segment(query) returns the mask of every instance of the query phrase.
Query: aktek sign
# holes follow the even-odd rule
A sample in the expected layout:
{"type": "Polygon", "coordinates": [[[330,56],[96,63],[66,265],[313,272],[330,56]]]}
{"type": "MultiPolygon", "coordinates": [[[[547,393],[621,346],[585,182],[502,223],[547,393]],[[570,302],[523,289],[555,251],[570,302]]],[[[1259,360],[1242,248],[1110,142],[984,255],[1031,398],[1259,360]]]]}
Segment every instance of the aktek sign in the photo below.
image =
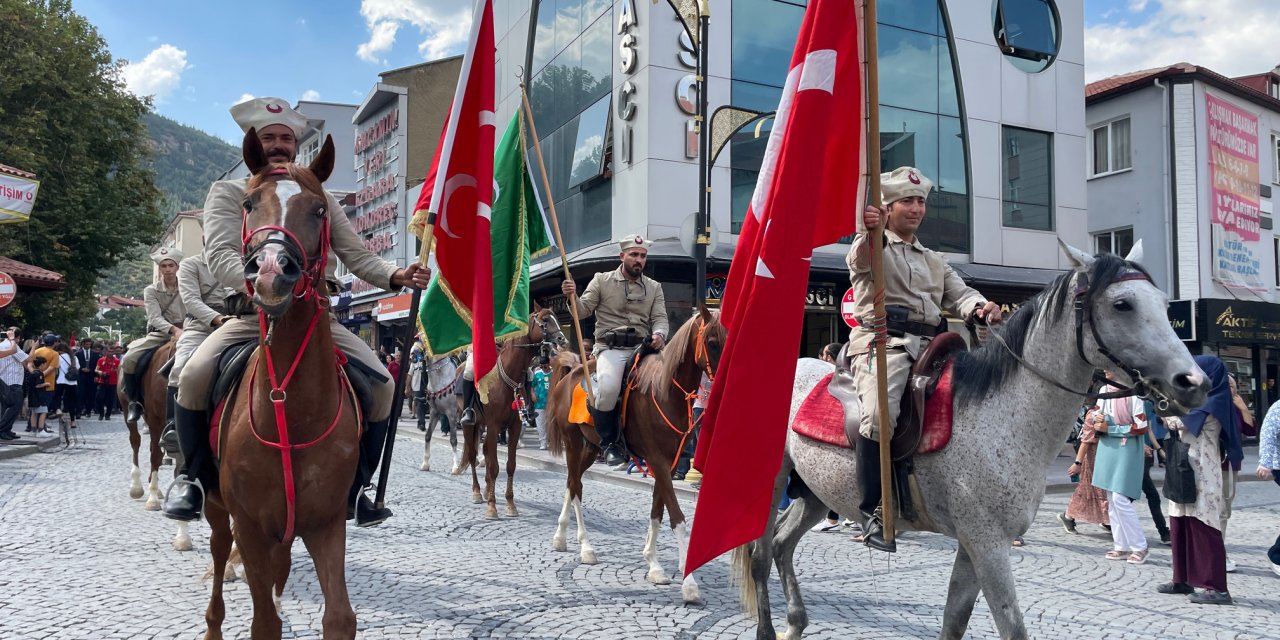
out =
{"type": "Polygon", "coordinates": [[[1261,292],[1267,291],[1267,285],[1263,282],[1259,175],[1259,117],[1206,92],[1207,149],[1209,166],[1212,251],[1212,277],[1226,287],[1261,292]]]}

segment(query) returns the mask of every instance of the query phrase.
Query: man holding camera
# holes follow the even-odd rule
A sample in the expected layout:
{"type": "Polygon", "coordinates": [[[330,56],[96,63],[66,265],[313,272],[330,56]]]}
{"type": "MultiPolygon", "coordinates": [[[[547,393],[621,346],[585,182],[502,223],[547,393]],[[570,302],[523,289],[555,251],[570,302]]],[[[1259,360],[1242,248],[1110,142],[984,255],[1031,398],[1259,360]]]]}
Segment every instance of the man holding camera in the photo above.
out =
{"type": "Polygon", "coordinates": [[[863,215],[863,225],[846,258],[855,299],[854,313],[860,324],[851,331],[848,353],[861,407],[860,441],[857,451],[857,476],[861,501],[859,507],[864,519],[864,542],[875,549],[892,552],[897,549],[884,541],[879,509],[882,490],[880,471],[880,410],[888,411],[888,425],[896,425],[901,401],[915,360],[934,336],[947,329],[943,311],[962,319],[974,314],[992,324],[1001,321],[1001,308],[964,283],[941,254],[924,247],[915,235],[926,215],[926,200],[933,183],[915,168],[902,167],[881,175],[883,208],[868,206],[863,215]],[[876,295],[871,268],[870,233],[883,233],[883,263],[887,332],[887,379],[889,407],[880,407],[871,345],[875,339],[873,303],[876,295]]]}
{"type": "MultiPolygon", "coordinates": [[[[619,269],[595,275],[578,300],[578,313],[583,317],[596,314],[595,342],[592,352],[596,360],[595,397],[589,407],[600,441],[601,450],[608,454],[607,464],[614,465],[624,462],[625,458],[616,446],[620,434],[618,401],[626,362],[636,347],[644,343],[656,351],[664,346],[669,327],[661,284],[643,274],[649,245],[641,235],[633,235],[620,242],[619,269]]],[[[562,282],[562,291],[568,298],[576,294],[576,285],[571,279],[562,282]]]]}

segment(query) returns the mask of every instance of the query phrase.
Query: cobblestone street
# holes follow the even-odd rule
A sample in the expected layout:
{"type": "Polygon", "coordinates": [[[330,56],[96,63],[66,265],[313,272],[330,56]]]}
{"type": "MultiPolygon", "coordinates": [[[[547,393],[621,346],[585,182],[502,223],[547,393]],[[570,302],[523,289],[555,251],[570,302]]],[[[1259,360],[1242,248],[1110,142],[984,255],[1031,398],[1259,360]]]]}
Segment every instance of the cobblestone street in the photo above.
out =
{"type": "MultiPolygon", "coordinates": [[[[641,553],[651,498],[643,487],[588,480],[584,504],[600,564],[580,565],[574,527],[567,554],[552,551],[551,540],[564,489],[564,472],[521,467],[516,478],[520,517],[485,521],[483,505],[471,504],[468,476],[450,476],[448,448],[437,443],[431,472],[419,472],[422,437],[407,421],[401,424],[388,500],[397,515],[381,527],[348,530],[348,584],[362,638],[753,638],[754,622],[743,617],[723,558],[699,573],[705,606],[685,607],[677,580],[664,587],[648,583],[641,553]]],[[[128,497],[129,452],[122,422],[81,421],[87,442],[78,448],[0,461],[0,639],[200,638],[210,586],[199,581],[209,559],[206,524],[191,526],[195,552],[173,551],[174,524],[128,497]]],[[[1154,586],[1170,578],[1168,548],[1159,545],[1144,506],[1137,507],[1154,547],[1148,564],[1137,566],[1104,560],[1111,538],[1098,527],[1081,525],[1082,535],[1067,536],[1053,518],[1068,496],[1048,495],[1022,549],[1011,552],[1022,607],[1033,638],[1274,638],[1280,636],[1280,578],[1273,574],[1264,554],[1280,528],[1280,488],[1269,482],[1243,482],[1229,530],[1228,551],[1240,570],[1229,577],[1235,607],[1194,607],[1182,597],[1155,594],[1154,586]]],[[[811,621],[806,638],[932,638],[938,635],[955,541],[935,535],[905,534],[896,557],[873,554],[841,533],[810,533],[800,545],[796,562],[811,621]]],[[[322,601],[311,565],[300,543],[282,603],[286,638],[319,638],[322,601]]],[[[245,638],[251,612],[247,586],[239,582],[228,585],[226,633],[229,638],[245,638]]],[[[996,637],[991,616],[980,599],[968,638],[996,637]]],[[[664,527],[658,557],[669,574],[677,571],[675,535],[664,527]]],[[[772,584],[775,623],[786,621],[779,586],[772,584]]]]}

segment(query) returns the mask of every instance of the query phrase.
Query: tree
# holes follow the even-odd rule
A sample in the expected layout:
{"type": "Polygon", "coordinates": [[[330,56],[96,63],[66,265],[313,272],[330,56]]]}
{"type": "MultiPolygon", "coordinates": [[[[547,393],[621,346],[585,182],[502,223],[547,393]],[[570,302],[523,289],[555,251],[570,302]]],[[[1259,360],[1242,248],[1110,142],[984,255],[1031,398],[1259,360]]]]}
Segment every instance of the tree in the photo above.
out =
{"type": "Polygon", "coordinates": [[[137,98],[126,90],[120,73],[124,62],[112,58],[104,40],[87,20],[73,12],[70,0],[0,0],[0,155],[1,162],[35,173],[41,181],[40,193],[29,223],[0,226],[0,254],[62,273],[68,286],[59,292],[24,297],[22,304],[4,308],[7,319],[30,329],[48,328],[64,332],[80,325],[96,311],[92,290],[101,273],[123,259],[134,258],[156,240],[162,229],[161,197],[148,164],[149,142],[140,118],[151,109],[149,100],[137,98]]]}

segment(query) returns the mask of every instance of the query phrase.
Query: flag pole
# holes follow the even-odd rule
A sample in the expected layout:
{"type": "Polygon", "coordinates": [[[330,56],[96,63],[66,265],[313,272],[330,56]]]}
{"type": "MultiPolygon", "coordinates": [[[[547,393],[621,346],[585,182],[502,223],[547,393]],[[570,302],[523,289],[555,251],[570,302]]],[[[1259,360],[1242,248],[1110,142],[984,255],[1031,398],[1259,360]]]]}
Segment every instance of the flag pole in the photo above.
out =
{"type": "MultiPolygon", "coordinates": [[[[572,280],[565,250],[565,245],[563,241],[549,181],[530,105],[523,81],[520,85],[522,102],[522,112],[528,123],[529,130],[532,136],[536,156],[547,200],[548,207],[564,274],[566,280],[572,280]]],[[[568,296],[568,305],[578,343],[579,353],[583,366],[583,379],[588,397],[594,397],[590,375],[586,373],[587,359],[577,304],[577,295],[568,296]]],[[[521,132],[523,146],[523,128],[521,132]]]]}
{"type": "MultiPolygon", "coordinates": [[[[885,328],[885,276],[883,268],[883,230],[888,218],[882,214],[879,229],[870,234],[871,246],[871,267],[875,294],[873,312],[877,328],[875,340],[875,370],[877,386],[878,418],[879,446],[883,538],[888,545],[893,545],[895,538],[894,506],[892,498],[892,469],[890,452],[893,427],[890,423],[887,372],[887,348],[885,328]]],[[[876,0],[865,0],[863,20],[866,64],[866,82],[868,125],[868,201],[876,206],[881,206],[879,121],[877,20],[876,0]]]]}

